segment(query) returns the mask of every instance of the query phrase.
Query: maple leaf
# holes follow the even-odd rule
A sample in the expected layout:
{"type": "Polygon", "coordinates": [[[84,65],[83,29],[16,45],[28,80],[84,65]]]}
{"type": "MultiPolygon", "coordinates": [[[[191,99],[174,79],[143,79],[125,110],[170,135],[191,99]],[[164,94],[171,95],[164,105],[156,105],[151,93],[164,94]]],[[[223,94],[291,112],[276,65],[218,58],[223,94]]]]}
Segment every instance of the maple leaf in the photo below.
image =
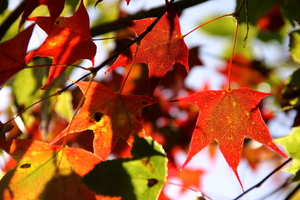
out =
{"type": "Polygon", "coordinates": [[[45,5],[47,6],[50,13],[50,17],[52,21],[51,25],[52,24],[54,23],[57,17],[59,17],[59,16],[64,8],[65,0],[28,0],[26,4],[26,6],[22,15],[21,21],[20,22],[19,27],[21,27],[27,19],[34,9],[41,5],[45,5]]]}
{"type": "Polygon", "coordinates": [[[58,17],[53,24],[51,17],[36,17],[30,18],[31,21],[35,21],[48,35],[48,36],[41,46],[37,49],[33,51],[29,52],[26,58],[27,62],[31,61],[34,56],[48,57],[53,57],[53,61],[49,73],[48,78],[45,85],[42,89],[46,89],[51,82],[59,75],[66,70],[67,66],[81,59],[87,59],[91,60],[93,66],[94,64],[94,58],[96,51],[96,46],[91,39],[89,21],[89,17],[82,0],[77,10],[72,17],[58,17]],[[51,27],[48,25],[51,24],[51,27]]]}
{"type": "Polygon", "coordinates": [[[70,133],[80,132],[88,129],[93,131],[95,135],[93,143],[94,149],[94,153],[104,160],[105,160],[120,138],[131,146],[134,138],[133,135],[137,133],[140,137],[145,136],[145,132],[142,126],[140,110],[141,109],[147,106],[158,102],[158,100],[150,97],[138,95],[121,95],[112,91],[100,83],[92,82],[89,88],[89,82],[78,82],[77,84],[83,93],[88,89],[87,93],[85,94],[86,100],[78,114],[74,118],[71,124],[54,139],[51,143],[54,143],[63,137],[70,133]]]}
{"type": "Polygon", "coordinates": [[[13,38],[0,44],[0,73],[1,77],[0,82],[0,87],[1,87],[14,75],[26,67],[25,57],[29,40],[31,36],[34,26],[35,25],[31,25],[13,38]]]}
{"type": "MultiPolygon", "coordinates": [[[[107,69],[106,73],[107,73],[122,65],[128,65],[134,63],[144,63],[148,64],[149,71],[150,91],[152,92],[161,78],[165,75],[171,66],[178,62],[185,66],[186,70],[189,71],[188,60],[188,48],[184,42],[183,37],[181,33],[179,20],[174,10],[171,7],[163,16],[154,27],[140,42],[138,46],[135,44],[121,54],[113,64],[107,69]]],[[[153,22],[157,18],[147,18],[145,19],[137,20],[125,22],[118,22],[118,23],[126,25],[130,27],[137,35],[141,35],[153,22]]]]}
{"type": "Polygon", "coordinates": [[[213,90],[198,92],[186,97],[178,99],[177,101],[184,101],[197,106],[200,110],[193,134],[187,159],[183,165],[183,167],[200,151],[209,144],[215,140],[218,142],[220,150],[225,158],[227,162],[234,172],[242,187],[242,184],[237,171],[237,167],[239,163],[244,140],[244,135],[271,148],[282,156],[287,157],[273,142],[267,127],[261,116],[258,106],[259,102],[266,96],[271,94],[256,91],[249,88],[237,88],[239,89],[225,90],[213,90]]]}
{"type": "Polygon", "coordinates": [[[2,178],[0,183],[1,199],[79,199],[95,199],[95,194],[91,191],[83,184],[80,181],[83,176],[93,169],[94,165],[99,163],[102,160],[90,152],[77,148],[64,147],[56,145],[50,145],[44,142],[22,139],[24,140],[11,140],[13,141],[0,140],[0,147],[13,157],[18,163],[15,169],[9,172],[2,178]]]}

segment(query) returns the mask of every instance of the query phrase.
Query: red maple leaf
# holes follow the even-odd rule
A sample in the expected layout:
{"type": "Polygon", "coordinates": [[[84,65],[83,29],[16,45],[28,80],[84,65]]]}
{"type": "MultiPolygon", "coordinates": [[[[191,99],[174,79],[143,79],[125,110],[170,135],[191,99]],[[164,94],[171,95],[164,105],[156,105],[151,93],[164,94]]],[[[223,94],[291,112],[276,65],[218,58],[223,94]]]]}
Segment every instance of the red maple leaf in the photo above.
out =
{"type": "Polygon", "coordinates": [[[26,67],[25,57],[29,41],[30,38],[34,27],[34,25],[31,25],[23,31],[10,40],[4,42],[0,44],[0,77],[1,75],[0,82],[0,87],[1,87],[14,75],[26,67]]]}
{"type": "Polygon", "coordinates": [[[19,27],[21,27],[27,19],[34,9],[41,5],[46,5],[48,8],[52,22],[50,25],[54,23],[57,17],[59,17],[59,16],[64,8],[65,0],[28,0],[26,4],[26,6],[22,15],[22,16],[19,27]]]}
{"type": "MultiPolygon", "coordinates": [[[[141,41],[139,46],[133,45],[128,49],[122,53],[114,63],[110,67],[106,72],[109,72],[120,66],[127,65],[134,63],[144,63],[148,64],[149,71],[150,87],[150,91],[153,91],[155,87],[159,81],[167,72],[171,66],[178,62],[185,66],[186,70],[189,71],[188,60],[188,48],[185,43],[180,29],[180,23],[178,17],[175,12],[171,7],[163,16],[160,20],[154,27],[141,41]]],[[[153,22],[157,18],[147,18],[145,19],[137,20],[125,22],[118,22],[118,23],[126,25],[130,27],[137,35],[141,35],[153,22]]]]}
{"type": "Polygon", "coordinates": [[[48,36],[42,45],[36,50],[30,52],[27,57],[27,61],[31,61],[34,56],[48,57],[53,57],[52,65],[45,86],[41,89],[46,89],[51,82],[67,68],[67,65],[70,65],[77,61],[81,59],[87,59],[91,60],[93,66],[94,64],[94,58],[96,51],[96,46],[91,39],[89,21],[89,17],[82,0],[77,10],[72,17],[58,17],[53,24],[52,22],[52,18],[48,17],[36,17],[30,18],[31,21],[35,21],[48,35],[48,36]]]}
{"type": "Polygon", "coordinates": [[[74,118],[71,124],[51,142],[52,144],[68,134],[78,132],[89,129],[94,131],[94,139],[93,143],[94,149],[94,153],[104,160],[105,160],[117,143],[119,139],[124,140],[128,145],[132,145],[134,138],[134,134],[137,134],[142,137],[146,135],[141,123],[141,118],[140,109],[147,106],[158,102],[158,100],[150,97],[138,95],[121,95],[112,91],[100,83],[92,82],[89,88],[89,82],[78,82],[77,84],[83,93],[88,89],[87,93],[85,94],[86,100],[78,114],[74,118]]]}
{"type": "Polygon", "coordinates": [[[193,134],[187,159],[183,165],[184,166],[200,151],[209,144],[215,140],[218,142],[220,150],[224,156],[228,164],[233,170],[241,185],[242,186],[240,179],[237,172],[237,167],[239,163],[244,140],[244,135],[263,144],[271,148],[284,157],[286,156],[273,142],[267,127],[261,116],[261,114],[257,106],[262,99],[269,94],[256,91],[249,88],[237,88],[239,89],[225,90],[213,90],[198,92],[186,97],[178,99],[177,101],[184,101],[197,106],[200,110],[193,134]]]}

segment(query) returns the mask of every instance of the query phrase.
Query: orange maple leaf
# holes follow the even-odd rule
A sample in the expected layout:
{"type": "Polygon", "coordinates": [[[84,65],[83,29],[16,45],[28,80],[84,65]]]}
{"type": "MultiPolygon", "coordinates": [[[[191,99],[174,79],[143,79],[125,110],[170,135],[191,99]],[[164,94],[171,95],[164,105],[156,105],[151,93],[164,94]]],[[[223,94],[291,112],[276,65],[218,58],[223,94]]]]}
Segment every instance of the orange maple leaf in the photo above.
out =
{"type": "Polygon", "coordinates": [[[225,90],[213,90],[198,92],[186,97],[174,101],[184,101],[197,106],[200,110],[193,134],[187,159],[183,165],[183,167],[200,151],[209,144],[215,140],[218,142],[220,150],[225,158],[227,162],[234,172],[240,184],[242,185],[241,181],[238,175],[237,169],[240,159],[244,141],[244,135],[263,144],[273,149],[282,156],[287,157],[273,142],[267,127],[261,116],[258,106],[259,102],[266,96],[271,94],[256,91],[249,88],[237,88],[239,89],[225,90]]]}
{"type": "Polygon", "coordinates": [[[0,189],[1,193],[0,198],[3,199],[57,199],[96,199],[97,195],[88,189],[87,186],[81,183],[81,178],[94,168],[95,164],[99,163],[102,160],[92,153],[82,149],[67,147],[69,146],[50,145],[44,142],[23,139],[21,140],[12,140],[8,141],[4,140],[0,140],[0,148],[4,150],[14,158],[18,163],[17,167],[7,173],[1,180],[0,189]]]}
{"type": "Polygon", "coordinates": [[[34,25],[31,25],[13,38],[0,44],[0,77],[1,75],[0,82],[0,87],[1,87],[13,76],[20,71],[26,67],[25,57],[29,41],[30,38],[34,27],[34,25]]]}
{"type": "Polygon", "coordinates": [[[71,65],[81,59],[87,59],[91,60],[93,66],[94,64],[94,57],[96,53],[96,46],[91,39],[90,30],[89,17],[84,5],[82,0],[77,10],[72,17],[58,17],[53,24],[51,17],[36,17],[30,18],[31,21],[35,21],[48,35],[48,36],[44,42],[39,48],[35,50],[30,52],[27,56],[27,62],[31,61],[34,56],[53,57],[53,61],[49,73],[48,78],[45,85],[42,89],[46,89],[51,82],[67,68],[67,65],[71,65]]]}
{"type": "MultiPolygon", "coordinates": [[[[163,16],[160,20],[154,27],[140,42],[139,46],[133,45],[128,49],[122,53],[114,63],[108,68],[107,73],[111,71],[120,66],[127,65],[134,63],[144,63],[148,64],[149,71],[150,91],[152,92],[161,78],[165,75],[171,66],[178,62],[185,66],[186,70],[189,71],[188,60],[188,48],[185,43],[180,29],[180,23],[178,17],[175,12],[171,7],[163,16]]],[[[135,32],[140,35],[151,25],[156,18],[148,18],[144,19],[125,22],[117,22],[128,26],[135,32]]]]}
{"type": "Polygon", "coordinates": [[[70,133],[80,132],[88,129],[94,131],[94,139],[93,143],[94,149],[94,153],[104,160],[105,160],[118,141],[120,139],[124,140],[127,144],[131,146],[134,140],[134,134],[137,134],[142,137],[145,136],[145,132],[142,126],[140,110],[141,109],[147,106],[158,102],[158,100],[150,97],[138,95],[121,95],[112,91],[100,83],[92,82],[89,88],[89,82],[78,82],[77,84],[83,93],[88,89],[86,96],[85,94],[86,99],[80,111],[74,118],[71,124],[51,142],[52,144],[60,139],[70,133]]]}

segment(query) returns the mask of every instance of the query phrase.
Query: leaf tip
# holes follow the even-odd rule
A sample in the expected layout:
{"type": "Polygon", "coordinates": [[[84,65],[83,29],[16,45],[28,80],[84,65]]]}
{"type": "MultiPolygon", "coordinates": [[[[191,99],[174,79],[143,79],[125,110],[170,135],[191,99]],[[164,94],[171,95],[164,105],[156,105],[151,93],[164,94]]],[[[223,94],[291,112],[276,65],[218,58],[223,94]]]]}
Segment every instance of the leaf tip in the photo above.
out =
{"type": "Polygon", "coordinates": [[[235,175],[237,178],[242,190],[244,191],[244,188],[241,180],[239,176],[236,168],[232,168],[232,170],[233,170],[235,175]]]}

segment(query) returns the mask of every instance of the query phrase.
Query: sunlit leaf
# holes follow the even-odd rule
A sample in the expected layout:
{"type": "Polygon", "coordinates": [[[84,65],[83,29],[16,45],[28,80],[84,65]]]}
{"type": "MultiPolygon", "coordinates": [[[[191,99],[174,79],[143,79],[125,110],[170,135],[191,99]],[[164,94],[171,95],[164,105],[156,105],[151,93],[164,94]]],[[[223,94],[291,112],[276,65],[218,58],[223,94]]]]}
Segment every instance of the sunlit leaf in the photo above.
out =
{"type": "Polygon", "coordinates": [[[60,199],[64,200],[69,199],[95,199],[95,195],[84,185],[80,181],[81,177],[90,171],[95,165],[101,161],[98,157],[87,151],[80,149],[59,146],[37,141],[29,140],[16,140],[10,141],[0,140],[0,147],[13,157],[18,163],[17,167],[5,175],[1,180],[0,184],[1,198],[6,200],[13,199],[60,199]]]}
{"type": "Polygon", "coordinates": [[[281,145],[284,147],[288,154],[290,156],[293,158],[293,162],[291,166],[284,170],[293,174],[294,174],[293,181],[300,181],[300,127],[295,127],[289,135],[275,140],[276,143],[281,145]]]}
{"type": "Polygon", "coordinates": [[[188,102],[199,107],[199,114],[192,138],[187,158],[183,166],[187,165],[190,160],[200,151],[209,144],[215,140],[218,142],[220,150],[223,154],[227,162],[234,172],[240,183],[242,185],[237,171],[237,167],[239,163],[243,146],[245,136],[255,140],[271,148],[284,157],[286,156],[273,142],[267,127],[261,116],[261,114],[257,105],[264,97],[270,94],[260,92],[247,88],[237,88],[239,89],[225,90],[213,90],[198,92],[189,96],[178,99],[178,101],[183,101],[188,102]]]}

